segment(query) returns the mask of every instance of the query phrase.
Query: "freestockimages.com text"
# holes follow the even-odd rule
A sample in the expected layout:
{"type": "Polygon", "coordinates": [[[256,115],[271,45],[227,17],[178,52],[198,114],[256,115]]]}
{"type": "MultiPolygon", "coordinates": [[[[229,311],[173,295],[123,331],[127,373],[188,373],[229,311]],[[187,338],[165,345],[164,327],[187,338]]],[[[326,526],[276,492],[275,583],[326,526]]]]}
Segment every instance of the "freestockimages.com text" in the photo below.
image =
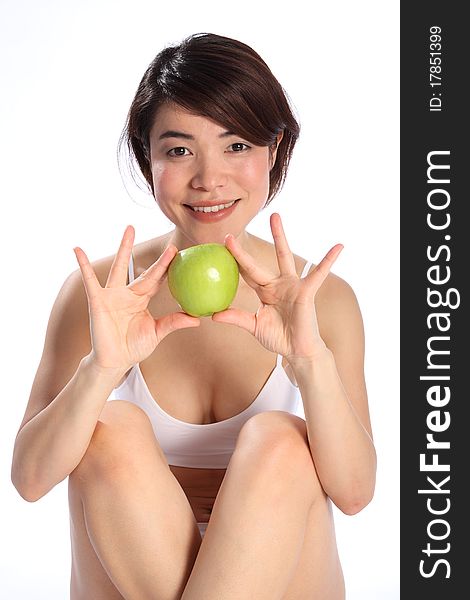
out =
{"type": "Polygon", "coordinates": [[[449,232],[451,221],[451,205],[450,150],[436,150],[427,153],[427,183],[430,189],[427,195],[427,225],[430,230],[430,239],[438,238],[438,242],[427,245],[426,304],[427,309],[425,316],[428,333],[427,340],[426,372],[418,378],[429,387],[425,390],[426,403],[426,432],[425,451],[419,455],[420,478],[425,478],[417,491],[422,497],[428,516],[425,539],[422,550],[426,557],[419,561],[419,574],[426,579],[435,576],[449,578],[451,574],[451,564],[449,559],[451,526],[451,471],[449,429],[451,422],[451,339],[452,311],[460,306],[460,294],[457,288],[451,286],[452,277],[451,266],[451,236],[449,232]]]}

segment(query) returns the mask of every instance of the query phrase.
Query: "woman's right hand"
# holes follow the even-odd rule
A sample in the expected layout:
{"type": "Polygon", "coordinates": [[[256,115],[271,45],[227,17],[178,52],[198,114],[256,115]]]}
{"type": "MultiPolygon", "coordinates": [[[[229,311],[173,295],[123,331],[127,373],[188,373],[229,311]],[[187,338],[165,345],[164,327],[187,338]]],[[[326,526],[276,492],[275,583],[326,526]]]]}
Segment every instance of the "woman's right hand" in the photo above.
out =
{"type": "Polygon", "coordinates": [[[177,329],[200,326],[200,319],[190,316],[183,312],[176,312],[157,319],[153,318],[147,308],[150,300],[159,289],[166,276],[168,266],[178,251],[174,245],[169,245],[154,263],[132,282],[126,285],[128,268],[135,232],[130,224],[125,230],[119,249],[111,266],[105,287],[101,286],[85,253],[79,246],[74,249],[81,273],[88,300],[92,350],[90,356],[96,366],[125,372],[135,364],[142,361],[150,355],[165,336],[177,329]]]}

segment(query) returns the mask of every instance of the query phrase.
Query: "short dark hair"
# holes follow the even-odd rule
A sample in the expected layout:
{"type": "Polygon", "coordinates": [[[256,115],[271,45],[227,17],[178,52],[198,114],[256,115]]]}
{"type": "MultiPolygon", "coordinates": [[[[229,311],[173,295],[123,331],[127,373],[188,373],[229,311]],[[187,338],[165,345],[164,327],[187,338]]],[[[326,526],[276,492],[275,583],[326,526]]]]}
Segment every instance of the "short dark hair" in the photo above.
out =
{"type": "Polygon", "coordinates": [[[275,148],[277,135],[282,131],[283,137],[278,147],[276,160],[270,172],[270,184],[266,206],[282,188],[294,147],[301,128],[293,113],[286,93],[265,62],[250,46],[231,38],[209,33],[197,33],[186,38],[179,44],[166,47],[152,61],[143,75],[129,110],[126,123],[119,140],[119,149],[126,143],[131,157],[135,158],[146,181],[154,193],[151,173],[149,136],[158,109],[164,104],[173,103],[195,114],[208,118],[234,132],[256,145],[275,148]]]}

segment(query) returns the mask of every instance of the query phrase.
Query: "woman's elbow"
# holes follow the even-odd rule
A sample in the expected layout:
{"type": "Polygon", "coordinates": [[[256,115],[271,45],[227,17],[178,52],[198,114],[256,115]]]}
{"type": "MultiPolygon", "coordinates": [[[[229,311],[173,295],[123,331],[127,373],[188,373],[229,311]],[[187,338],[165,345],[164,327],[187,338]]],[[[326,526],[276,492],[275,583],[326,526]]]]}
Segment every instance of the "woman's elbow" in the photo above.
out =
{"type": "Polygon", "coordinates": [[[350,498],[346,501],[336,505],[343,513],[349,516],[355,515],[364,509],[371,501],[373,497],[373,492],[371,495],[365,496],[360,497],[350,498]]]}
{"type": "Polygon", "coordinates": [[[20,481],[19,482],[12,472],[11,480],[14,487],[18,493],[25,501],[30,502],[36,502],[41,496],[37,494],[33,493],[32,489],[28,486],[23,485],[20,481]]]}
{"type": "Polygon", "coordinates": [[[15,464],[13,463],[11,471],[11,481],[20,496],[25,500],[32,503],[37,501],[45,495],[44,491],[40,490],[38,486],[34,485],[25,476],[21,469],[17,467],[15,469],[15,464]]]}
{"type": "Polygon", "coordinates": [[[356,514],[363,510],[373,499],[375,490],[375,476],[367,485],[357,486],[351,486],[346,494],[345,492],[340,498],[331,498],[339,510],[345,514],[351,516],[356,514]]]}

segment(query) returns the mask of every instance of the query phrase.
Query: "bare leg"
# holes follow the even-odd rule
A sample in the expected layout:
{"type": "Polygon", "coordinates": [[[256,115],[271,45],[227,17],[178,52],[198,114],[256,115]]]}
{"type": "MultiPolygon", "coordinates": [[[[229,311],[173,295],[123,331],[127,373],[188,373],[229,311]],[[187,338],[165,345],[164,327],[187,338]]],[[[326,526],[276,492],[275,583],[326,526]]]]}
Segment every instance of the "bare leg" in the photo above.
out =
{"type": "Polygon", "coordinates": [[[200,546],[201,538],[194,515],[184,492],[169,468],[164,455],[156,440],[149,420],[141,410],[126,401],[113,401],[105,406],[89,447],[82,461],[70,476],[72,551],[73,563],[72,567],[71,600],[91,599],[112,600],[123,598],[131,600],[179,600],[190,573],[200,546]]]}
{"type": "MultiPolygon", "coordinates": [[[[242,599],[274,600],[283,598],[297,569],[303,548],[307,522],[314,526],[318,525],[318,545],[322,548],[328,541],[325,537],[334,535],[333,528],[323,523],[331,518],[325,494],[319,483],[308,448],[304,431],[298,426],[302,420],[279,411],[257,414],[240,433],[237,445],[215,502],[210,521],[190,577],[181,600],[236,600],[242,599]]],[[[336,569],[336,574],[329,570],[327,578],[341,576],[336,559],[335,550],[327,549],[336,569]]],[[[322,600],[339,599],[341,595],[322,595],[320,591],[318,598],[322,600]]],[[[298,600],[314,597],[307,595],[298,596],[298,600]]],[[[327,581],[328,589],[333,589],[331,581],[327,581]]],[[[312,563],[310,570],[315,571],[316,566],[312,563]]],[[[295,589],[303,589],[299,582],[295,589]]],[[[321,568],[327,566],[323,560],[321,568]]]]}
{"type": "Polygon", "coordinates": [[[78,487],[74,483],[75,474],[70,474],[68,487],[70,519],[70,527],[72,554],[72,561],[70,585],[70,600],[85,600],[89,598],[99,598],[103,600],[124,600],[122,596],[112,582],[100,561],[90,541],[86,527],[81,499],[78,487]]]}

